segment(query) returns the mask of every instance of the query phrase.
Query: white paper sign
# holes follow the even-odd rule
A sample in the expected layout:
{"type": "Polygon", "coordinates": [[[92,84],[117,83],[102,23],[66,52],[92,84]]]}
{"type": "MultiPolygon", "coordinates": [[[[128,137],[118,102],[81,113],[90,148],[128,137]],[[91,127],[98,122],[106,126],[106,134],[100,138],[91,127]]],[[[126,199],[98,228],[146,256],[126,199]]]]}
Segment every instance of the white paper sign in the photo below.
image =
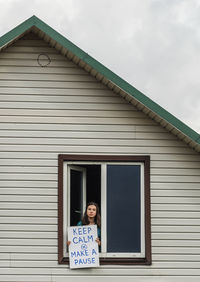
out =
{"type": "Polygon", "coordinates": [[[68,240],[72,242],[69,246],[69,252],[70,268],[79,268],[94,267],[98,267],[99,265],[99,255],[98,244],[96,241],[97,236],[98,238],[97,231],[97,225],[86,225],[84,226],[74,226],[68,227],[68,240]]]}

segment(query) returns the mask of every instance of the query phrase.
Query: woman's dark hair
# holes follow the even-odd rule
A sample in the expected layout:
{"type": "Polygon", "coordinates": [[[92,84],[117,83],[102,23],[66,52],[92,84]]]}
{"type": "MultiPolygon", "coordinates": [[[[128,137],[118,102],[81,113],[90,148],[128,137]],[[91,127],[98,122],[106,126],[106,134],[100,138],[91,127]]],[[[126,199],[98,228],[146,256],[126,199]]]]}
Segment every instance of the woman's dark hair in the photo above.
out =
{"type": "Polygon", "coordinates": [[[96,215],[94,219],[95,225],[96,223],[99,228],[101,227],[101,219],[100,215],[99,208],[98,204],[94,202],[90,202],[88,203],[87,203],[85,211],[83,216],[82,223],[84,225],[88,225],[89,223],[88,217],[87,214],[87,210],[88,206],[93,205],[96,207],[96,215]]]}

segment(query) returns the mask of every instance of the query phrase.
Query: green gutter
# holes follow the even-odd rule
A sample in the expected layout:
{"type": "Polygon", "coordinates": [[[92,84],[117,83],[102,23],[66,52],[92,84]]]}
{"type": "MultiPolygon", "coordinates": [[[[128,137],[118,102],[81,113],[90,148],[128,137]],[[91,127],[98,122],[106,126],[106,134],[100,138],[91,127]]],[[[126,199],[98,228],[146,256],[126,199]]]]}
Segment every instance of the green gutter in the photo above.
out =
{"type": "Polygon", "coordinates": [[[127,82],[118,76],[96,60],[90,56],[59,33],[35,16],[33,16],[27,20],[6,34],[0,38],[0,47],[11,41],[22,34],[33,26],[35,26],[46,34],[83,61],[105,77],[113,83],[132,96],[137,100],[170,124],[197,143],[200,144],[200,135],[181,121],[167,111],[159,105],[153,101],[141,92],[139,91],[127,82]]]}

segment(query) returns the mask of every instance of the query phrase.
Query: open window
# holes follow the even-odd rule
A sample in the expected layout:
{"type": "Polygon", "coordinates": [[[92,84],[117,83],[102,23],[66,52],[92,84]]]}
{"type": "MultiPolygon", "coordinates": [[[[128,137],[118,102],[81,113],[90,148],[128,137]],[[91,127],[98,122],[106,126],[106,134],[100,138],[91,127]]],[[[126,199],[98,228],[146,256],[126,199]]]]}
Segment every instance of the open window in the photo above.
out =
{"type": "Polygon", "coordinates": [[[101,248],[100,259],[101,263],[135,264],[136,263],[150,264],[151,259],[150,236],[150,198],[149,185],[150,181],[149,164],[150,160],[148,156],[91,156],[59,155],[59,243],[59,263],[68,263],[67,243],[67,226],[76,225],[81,219],[87,202],[93,201],[98,203],[101,213],[101,248]]]}
{"type": "Polygon", "coordinates": [[[66,209],[65,210],[65,215],[67,215],[67,226],[73,226],[77,224],[80,221],[86,205],[86,170],[85,168],[81,166],[65,165],[66,166],[65,177],[66,181],[65,185],[67,188],[67,205],[65,205],[66,209]]]}

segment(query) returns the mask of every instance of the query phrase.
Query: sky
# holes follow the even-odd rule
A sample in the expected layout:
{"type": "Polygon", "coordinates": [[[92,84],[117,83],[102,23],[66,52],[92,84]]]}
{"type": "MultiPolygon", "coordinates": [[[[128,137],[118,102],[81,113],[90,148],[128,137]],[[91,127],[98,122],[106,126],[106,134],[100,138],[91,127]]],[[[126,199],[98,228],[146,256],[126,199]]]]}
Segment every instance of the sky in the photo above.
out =
{"type": "Polygon", "coordinates": [[[0,37],[4,34],[33,15],[38,17],[90,55],[114,72],[193,129],[200,134],[200,8],[200,0],[0,0],[0,37]]]}

